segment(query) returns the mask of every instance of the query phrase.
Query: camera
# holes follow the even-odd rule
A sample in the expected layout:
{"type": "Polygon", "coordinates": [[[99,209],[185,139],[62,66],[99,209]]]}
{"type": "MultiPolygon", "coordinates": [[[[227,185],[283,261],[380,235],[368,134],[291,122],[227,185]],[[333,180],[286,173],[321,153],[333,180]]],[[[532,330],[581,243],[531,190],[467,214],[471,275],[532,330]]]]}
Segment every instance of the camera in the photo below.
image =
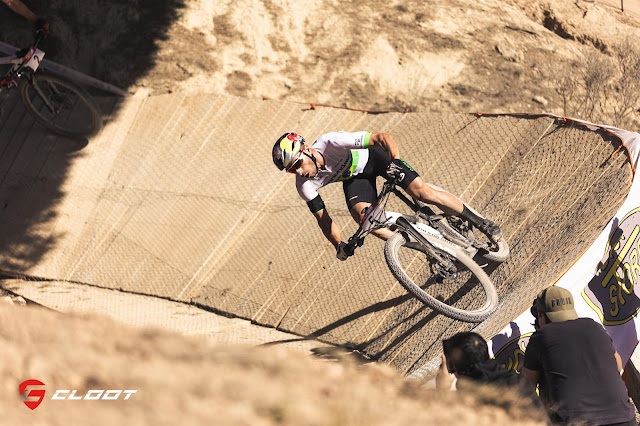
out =
{"type": "Polygon", "coordinates": [[[443,346],[443,352],[445,356],[446,360],[446,366],[448,373],[453,374],[454,374],[455,370],[451,359],[451,355],[449,350],[450,348],[450,342],[446,339],[445,338],[442,342],[443,346]]]}
{"type": "Polygon", "coordinates": [[[538,299],[534,299],[533,303],[530,309],[530,313],[531,313],[533,317],[537,319],[538,315],[537,300],[538,299]]]}
{"type": "Polygon", "coordinates": [[[536,302],[537,302],[537,299],[534,299],[533,303],[530,309],[530,312],[534,318],[534,323],[533,325],[536,331],[537,330],[541,327],[540,326],[538,318],[538,310],[536,302]]]}

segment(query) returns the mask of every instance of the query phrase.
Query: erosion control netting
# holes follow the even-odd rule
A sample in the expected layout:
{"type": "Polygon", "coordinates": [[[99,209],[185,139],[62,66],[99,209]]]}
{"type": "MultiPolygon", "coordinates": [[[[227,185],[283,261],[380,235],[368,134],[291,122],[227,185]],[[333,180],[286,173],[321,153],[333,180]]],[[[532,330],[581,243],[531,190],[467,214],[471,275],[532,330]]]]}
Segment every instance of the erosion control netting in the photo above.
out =
{"type": "MultiPolygon", "coordinates": [[[[13,204],[24,202],[25,208],[0,210],[0,229],[7,238],[2,242],[2,268],[13,273],[71,281],[191,302],[287,331],[358,349],[409,374],[440,353],[441,339],[475,326],[441,316],[410,297],[389,272],[383,257],[383,242],[371,236],[346,263],[335,259],[333,247],[324,239],[305,203],[296,194],[293,176],[278,172],[271,162],[270,153],[275,138],[292,129],[311,141],[324,132],[367,130],[392,133],[399,145],[402,156],[428,181],[450,191],[501,225],[512,252],[506,264],[485,266],[497,287],[501,303],[497,312],[480,329],[489,338],[526,308],[538,290],[552,283],[584,252],[625,198],[633,175],[624,150],[613,154],[620,142],[603,132],[548,117],[449,115],[413,113],[368,114],[331,108],[312,109],[294,104],[229,97],[168,95],[127,101],[116,119],[80,153],[73,157],[63,177],[39,163],[5,164],[0,195],[13,204]],[[31,197],[50,200],[39,212],[27,207],[31,197]],[[23,235],[37,235],[35,246],[25,247],[23,235]]],[[[320,191],[331,214],[346,239],[357,227],[346,210],[341,185],[331,185],[320,191]]],[[[391,201],[390,208],[399,208],[397,201],[391,201]]]]}

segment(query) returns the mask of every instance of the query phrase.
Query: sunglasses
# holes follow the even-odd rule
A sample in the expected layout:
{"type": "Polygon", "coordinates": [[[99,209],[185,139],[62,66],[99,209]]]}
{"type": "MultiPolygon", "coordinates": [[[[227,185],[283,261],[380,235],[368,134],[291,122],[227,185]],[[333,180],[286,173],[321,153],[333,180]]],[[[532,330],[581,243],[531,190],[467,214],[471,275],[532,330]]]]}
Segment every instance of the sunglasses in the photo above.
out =
{"type": "Polygon", "coordinates": [[[287,173],[292,173],[296,171],[301,165],[303,160],[302,156],[302,152],[299,152],[297,157],[294,161],[286,170],[287,173]]]}

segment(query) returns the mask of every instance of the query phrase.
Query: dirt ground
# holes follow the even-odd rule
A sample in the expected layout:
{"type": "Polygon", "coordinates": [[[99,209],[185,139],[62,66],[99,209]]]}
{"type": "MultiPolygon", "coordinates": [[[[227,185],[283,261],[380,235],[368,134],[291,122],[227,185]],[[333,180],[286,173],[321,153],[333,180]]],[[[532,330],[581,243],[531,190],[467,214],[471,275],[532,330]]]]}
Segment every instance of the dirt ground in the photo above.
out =
{"type": "Polygon", "coordinates": [[[128,328],[101,317],[59,313],[35,307],[18,307],[0,302],[0,340],[3,349],[0,354],[0,371],[3,379],[0,388],[0,415],[7,424],[36,425],[116,425],[120,424],[187,425],[332,425],[449,424],[537,424],[515,400],[489,394],[438,393],[419,383],[402,379],[394,369],[377,364],[362,364],[347,356],[338,360],[322,359],[274,347],[213,346],[204,340],[155,329],[128,328]],[[57,389],[77,390],[76,396],[85,396],[89,390],[138,390],[127,401],[122,394],[118,400],[50,400],[57,389]],[[45,400],[33,411],[22,404],[17,385],[28,379],[36,379],[45,384],[45,400]]]}
{"type": "MultiPolygon", "coordinates": [[[[640,29],[640,20],[606,2],[553,0],[403,0],[302,0],[111,0],[27,0],[28,6],[51,21],[52,34],[46,49],[48,58],[133,92],[144,86],[156,94],[172,91],[218,93],[379,110],[457,112],[563,112],[558,86],[558,70],[571,70],[571,62],[590,54],[610,54],[617,40],[640,29]]],[[[0,416],[14,424],[292,424],[536,424],[518,404],[479,393],[475,395],[434,392],[420,383],[407,381],[385,366],[358,363],[347,357],[336,360],[321,360],[277,348],[215,347],[204,341],[161,330],[133,329],[99,317],[58,314],[47,310],[0,302],[0,362],[3,380],[0,389],[0,416]],[[33,412],[23,405],[17,388],[25,379],[37,379],[50,384],[46,389],[77,389],[79,395],[91,389],[140,389],[129,401],[46,401],[33,412]]],[[[27,44],[32,35],[28,23],[1,6],[0,40],[18,46],[27,44]]]]}
{"type": "MultiPolygon", "coordinates": [[[[169,91],[223,93],[256,98],[260,97],[370,109],[454,112],[564,112],[557,79],[569,72],[577,72],[569,65],[590,55],[612,54],[615,44],[625,35],[638,35],[639,21],[633,14],[638,2],[627,0],[627,12],[621,13],[618,1],[510,0],[349,1],[327,0],[290,1],[286,0],[231,0],[213,2],[206,0],[117,0],[103,3],[96,0],[30,0],[31,7],[51,21],[52,34],[47,45],[47,57],[130,91],[143,86],[158,94],[169,91]]],[[[0,35],[4,41],[20,47],[30,38],[30,30],[22,19],[1,8],[3,25],[0,35]]]]}

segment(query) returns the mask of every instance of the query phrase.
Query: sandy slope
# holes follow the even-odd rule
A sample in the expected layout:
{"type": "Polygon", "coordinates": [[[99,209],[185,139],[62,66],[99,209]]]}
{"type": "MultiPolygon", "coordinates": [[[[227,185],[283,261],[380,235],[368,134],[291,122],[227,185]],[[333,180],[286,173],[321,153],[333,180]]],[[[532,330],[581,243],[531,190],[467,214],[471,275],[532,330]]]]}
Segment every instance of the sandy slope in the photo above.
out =
{"type": "MultiPolygon", "coordinates": [[[[364,108],[466,112],[562,112],[557,77],[571,68],[567,64],[588,55],[609,54],[622,34],[637,35],[639,20],[621,13],[609,2],[549,0],[543,1],[513,0],[431,0],[425,1],[339,0],[228,0],[212,2],[207,0],[149,0],[101,2],[94,0],[31,0],[33,8],[50,18],[53,31],[48,47],[48,57],[132,91],[143,85],[158,93],[173,91],[227,93],[241,96],[263,97],[364,108]]],[[[23,21],[1,9],[4,24],[0,34],[4,40],[21,46],[30,35],[23,21]]]]}
{"type": "Polygon", "coordinates": [[[366,108],[450,111],[519,112],[562,112],[555,79],[559,69],[589,53],[610,49],[621,32],[637,32],[638,22],[596,2],[544,2],[484,0],[476,2],[449,0],[387,2],[375,1],[306,1],[302,2],[245,0],[214,3],[201,0],[188,2],[181,16],[171,27],[169,40],[161,43],[157,56],[159,65],[135,83],[146,85],[156,90],[207,91],[253,97],[265,97],[366,108]],[[203,61],[213,61],[215,67],[203,66],[203,61]],[[182,72],[171,72],[171,67],[177,67],[182,72]]]}
{"type": "Polygon", "coordinates": [[[3,349],[0,353],[0,373],[3,379],[0,388],[0,416],[6,424],[57,425],[79,424],[106,425],[126,424],[175,425],[264,425],[268,424],[305,425],[475,424],[480,425],[509,424],[535,424],[515,402],[507,398],[500,408],[493,405],[502,398],[491,394],[458,394],[425,389],[420,383],[405,381],[390,367],[374,364],[362,365],[347,356],[339,361],[318,359],[284,349],[212,346],[204,340],[174,334],[161,330],[128,328],[101,317],[60,314],[38,307],[17,307],[0,302],[0,342],[3,349]],[[123,394],[116,401],[50,400],[57,389],[77,390],[76,395],[85,395],[91,389],[138,390],[126,401],[123,394]],[[45,400],[32,412],[23,404],[18,392],[18,384],[27,379],[37,379],[45,384],[45,400]]]}

